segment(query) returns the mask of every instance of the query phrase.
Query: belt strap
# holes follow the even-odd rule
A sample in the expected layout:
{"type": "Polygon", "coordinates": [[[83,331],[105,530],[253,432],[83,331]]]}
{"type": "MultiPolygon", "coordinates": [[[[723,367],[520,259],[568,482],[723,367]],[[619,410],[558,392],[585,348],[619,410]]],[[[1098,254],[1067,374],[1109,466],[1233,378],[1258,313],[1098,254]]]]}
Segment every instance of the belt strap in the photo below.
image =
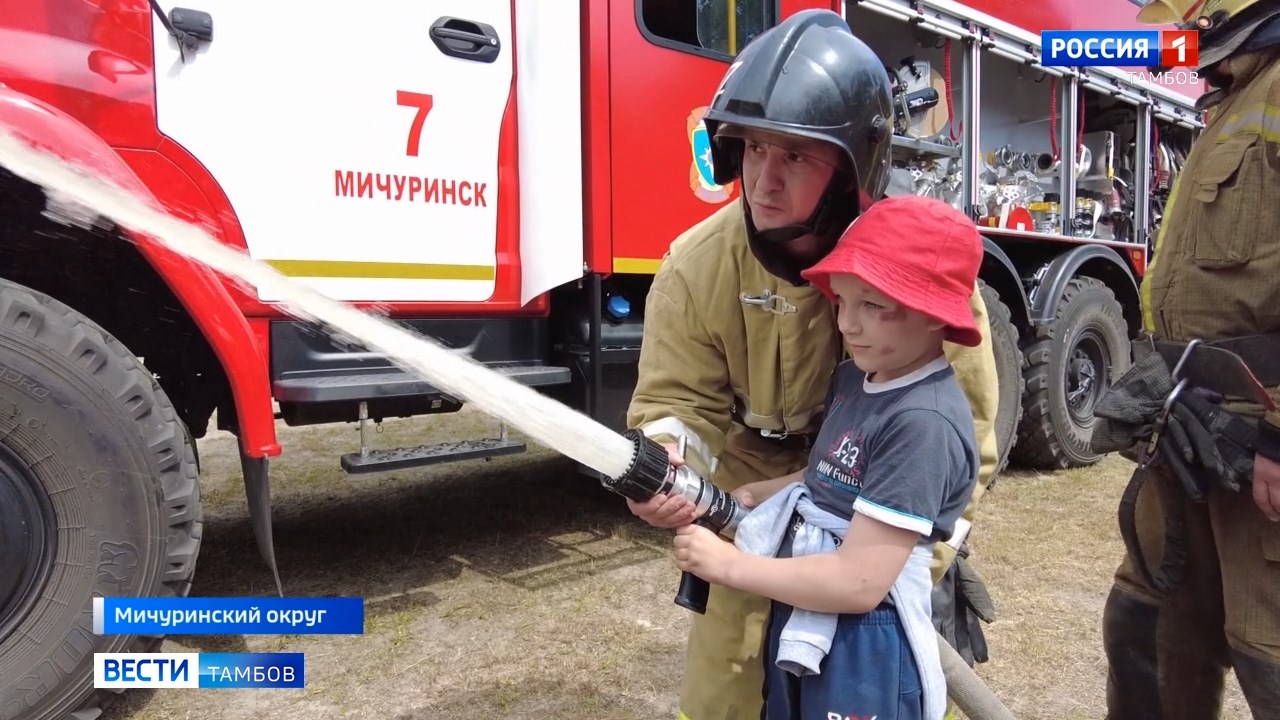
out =
{"type": "Polygon", "coordinates": [[[1165,535],[1160,567],[1153,572],[1143,550],[1136,523],[1137,506],[1140,490],[1153,471],[1149,467],[1139,466],[1133,474],[1123,494],[1118,510],[1119,530],[1133,566],[1150,588],[1158,593],[1167,595],[1177,589],[1182,581],[1187,553],[1183,527],[1182,505],[1173,495],[1172,483],[1166,478],[1155,478],[1158,484],[1158,501],[1163,505],[1165,520],[1165,535]]]}
{"type": "Polygon", "coordinates": [[[1186,351],[1190,343],[1148,339],[1147,352],[1153,349],[1160,354],[1171,369],[1181,363],[1179,377],[1188,379],[1190,384],[1214,390],[1227,396],[1252,400],[1265,404],[1265,389],[1280,386],[1280,331],[1199,343],[1188,356],[1186,351]]]}

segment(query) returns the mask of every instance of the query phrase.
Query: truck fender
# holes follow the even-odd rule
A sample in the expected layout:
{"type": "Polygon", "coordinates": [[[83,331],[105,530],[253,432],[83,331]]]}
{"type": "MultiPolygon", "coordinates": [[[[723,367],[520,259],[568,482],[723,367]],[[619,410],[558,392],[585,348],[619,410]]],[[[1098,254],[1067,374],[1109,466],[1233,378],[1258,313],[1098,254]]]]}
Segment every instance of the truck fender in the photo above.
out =
{"type": "Polygon", "coordinates": [[[1116,295],[1124,311],[1131,337],[1135,337],[1141,328],[1139,290],[1134,271],[1122,256],[1113,248],[1101,245],[1081,245],[1058,255],[1041,267],[1037,273],[1038,283],[1031,292],[1030,320],[1036,325],[1051,322],[1055,317],[1061,300],[1069,282],[1078,275],[1086,275],[1104,282],[1116,295]]]}
{"type": "MultiPolygon", "coordinates": [[[[148,236],[128,231],[140,252],[177,297],[206,338],[227,375],[240,425],[240,441],[243,452],[253,459],[279,455],[281,450],[276,437],[271,392],[261,358],[244,349],[252,347],[257,354],[262,351],[246,319],[236,306],[226,288],[212,270],[168,249],[148,236]]],[[[164,207],[112,148],[85,126],[59,110],[0,83],[0,121],[32,146],[54,154],[143,198],[157,208],[164,207]]]]}
{"type": "Polygon", "coordinates": [[[984,255],[979,274],[980,278],[1000,295],[1003,302],[1011,309],[1013,323],[1023,330],[1030,329],[1030,303],[1015,265],[1004,250],[993,239],[983,236],[984,255]]]}
{"type": "MultiPolygon", "coordinates": [[[[270,520],[270,498],[267,471],[268,457],[281,454],[276,436],[271,394],[261,358],[243,349],[263,353],[248,323],[217,276],[210,269],[172,251],[145,234],[127,231],[139,250],[184,307],[208,341],[227,376],[239,421],[240,451],[251,520],[260,551],[275,577],[278,592],[282,593],[273,545],[270,520]]],[[[10,127],[22,140],[106,179],[146,200],[155,208],[164,209],[163,205],[109,145],[78,121],[48,105],[0,84],[0,123],[10,127]]]]}

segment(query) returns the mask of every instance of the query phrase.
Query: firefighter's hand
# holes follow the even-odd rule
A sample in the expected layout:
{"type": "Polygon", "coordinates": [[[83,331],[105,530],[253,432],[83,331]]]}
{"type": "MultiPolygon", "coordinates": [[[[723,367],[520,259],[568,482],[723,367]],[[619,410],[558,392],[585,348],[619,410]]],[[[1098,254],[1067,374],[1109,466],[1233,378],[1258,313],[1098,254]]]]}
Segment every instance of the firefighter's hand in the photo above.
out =
{"type": "Polygon", "coordinates": [[[730,493],[741,505],[747,508],[754,508],[766,501],[791,482],[797,476],[794,474],[778,478],[747,483],[734,490],[730,493]]]}
{"type": "Polygon", "coordinates": [[[1255,457],[1254,465],[1253,494],[1255,502],[1264,515],[1273,522],[1280,521],[1280,464],[1258,453],[1255,457]]]}
{"type": "Polygon", "coordinates": [[[758,482],[748,483],[729,494],[743,507],[755,507],[769,498],[778,489],[772,487],[768,480],[758,480],[758,482]]]}
{"type": "MultiPolygon", "coordinates": [[[[628,506],[632,513],[651,525],[660,528],[676,528],[693,522],[697,517],[696,508],[690,500],[682,495],[671,496],[665,495],[658,495],[641,504],[627,498],[628,506]]],[[[670,463],[677,467],[684,465],[684,460],[678,453],[675,443],[662,443],[668,450],[670,463]]]]}
{"type": "Polygon", "coordinates": [[[740,552],[733,544],[721,538],[710,530],[699,525],[689,524],[677,529],[674,541],[676,564],[683,571],[690,572],[710,583],[723,585],[729,572],[729,568],[740,552]]]}

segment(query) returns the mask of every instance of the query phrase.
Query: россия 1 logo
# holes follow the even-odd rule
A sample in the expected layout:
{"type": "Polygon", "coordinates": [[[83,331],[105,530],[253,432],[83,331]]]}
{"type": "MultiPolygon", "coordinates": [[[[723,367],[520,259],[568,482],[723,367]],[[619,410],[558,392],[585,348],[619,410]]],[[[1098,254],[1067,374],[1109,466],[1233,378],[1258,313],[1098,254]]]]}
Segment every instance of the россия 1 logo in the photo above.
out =
{"type": "Polygon", "coordinates": [[[1054,31],[1046,30],[1041,33],[1042,53],[1041,63],[1046,66],[1091,66],[1193,68],[1199,65],[1198,32],[1177,30],[1060,30],[1054,31]]]}

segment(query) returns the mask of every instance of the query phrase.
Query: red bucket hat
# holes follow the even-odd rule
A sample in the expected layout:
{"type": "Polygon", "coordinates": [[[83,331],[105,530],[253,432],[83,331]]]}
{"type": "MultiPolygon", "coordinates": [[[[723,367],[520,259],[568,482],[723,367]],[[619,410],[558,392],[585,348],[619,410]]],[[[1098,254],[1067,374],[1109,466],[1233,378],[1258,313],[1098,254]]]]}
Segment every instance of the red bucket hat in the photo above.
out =
{"type": "Polygon", "coordinates": [[[802,272],[802,276],[835,302],[828,279],[831,274],[850,274],[856,276],[897,303],[947,324],[946,340],[970,347],[981,344],[982,336],[975,323],[969,301],[974,290],[983,256],[983,242],[974,222],[964,214],[941,200],[919,196],[907,195],[882,199],[874,203],[849,226],[831,252],[814,266],[802,272]]]}

